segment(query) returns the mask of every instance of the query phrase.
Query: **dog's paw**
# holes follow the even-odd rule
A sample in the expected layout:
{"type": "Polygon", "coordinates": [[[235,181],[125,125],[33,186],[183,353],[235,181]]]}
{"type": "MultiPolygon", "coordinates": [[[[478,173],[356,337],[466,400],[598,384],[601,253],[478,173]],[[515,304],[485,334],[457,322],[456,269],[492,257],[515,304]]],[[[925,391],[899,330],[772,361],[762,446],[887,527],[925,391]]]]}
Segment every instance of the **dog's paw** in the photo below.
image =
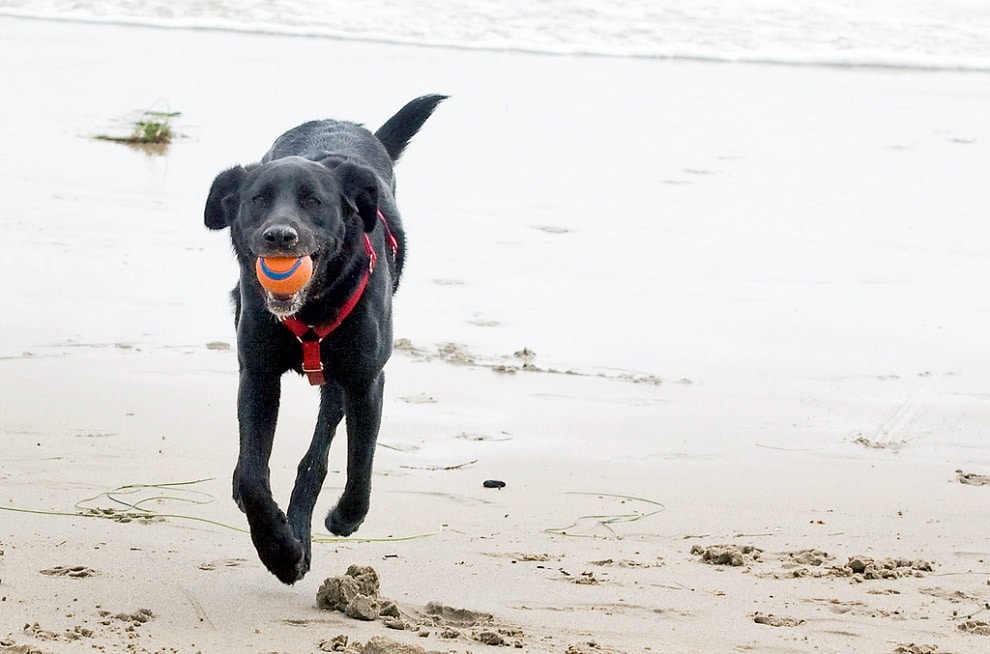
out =
{"type": "Polygon", "coordinates": [[[331,510],[325,521],[326,528],[332,533],[336,535],[346,537],[356,532],[365,519],[366,511],[357,516],[348,517],[339,505],[331,510]]]}
{"type": "Polygon", "coordinates": [[[296,564],[290,574],[293,575],[291,582],[279,576],[279,579],[288,585],[291,585],[303,579],[310,569],[311,563],[311,557],[307,548],[307,550],[303,556],[296,564]]]}
{"type": "Polygon", "coordinates": [[[282,583],[292,586],[296,582],[302,580],[310,569],[308,560],[302,559],[294,566],[279,570],[269,569],[282,583]]]}
{"type": "Polygon", "coordinates": [[[303,548],[303,556],[300,568],[301,572],[299,579],[310,569],[312,557],[312,535],[308,524],[304,527],[294,526],[290,520],[290,527],[293,534],[303,548]]]}
{"type": "Polygon", "coordinates": [[[263,562],[269,570],[281,581],[289,586],[303,578],[310,568],[310,562],[305,550],[298,541],[294,540],[277,550],[272,556],[267,557],[258,550],[263,562]]]}
{"type": "Polygon", "coordinates": [[[257,538],[252,531],[252,538],[260,559],[267,569],[285,584],[291,585],[303,578],[310,568],[310,559],[308,548],[287,532],[280,534],[272,534],[265,538],[257,538]]]}

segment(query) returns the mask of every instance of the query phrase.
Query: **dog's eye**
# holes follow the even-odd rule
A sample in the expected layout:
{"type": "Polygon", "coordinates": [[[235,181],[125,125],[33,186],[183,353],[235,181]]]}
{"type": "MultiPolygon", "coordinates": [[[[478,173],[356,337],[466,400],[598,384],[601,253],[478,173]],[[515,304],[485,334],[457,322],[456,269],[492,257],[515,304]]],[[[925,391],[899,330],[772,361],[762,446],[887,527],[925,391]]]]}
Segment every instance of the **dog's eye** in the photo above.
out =
{"type": "Polygon", "coordinates": [[[262,195],[258,195],[251,198],[251,202],[255,205],[261,207],[265,207],[267,203],[267,199],[262,195]]]}
{"type": "Polygon", "coordinates": [[[307,208],[314,208],[320,205],[321,203],[319,199],[315,197],[311,196],[307,196],[300,199],[300,203],[302,207],[307,208]]]}

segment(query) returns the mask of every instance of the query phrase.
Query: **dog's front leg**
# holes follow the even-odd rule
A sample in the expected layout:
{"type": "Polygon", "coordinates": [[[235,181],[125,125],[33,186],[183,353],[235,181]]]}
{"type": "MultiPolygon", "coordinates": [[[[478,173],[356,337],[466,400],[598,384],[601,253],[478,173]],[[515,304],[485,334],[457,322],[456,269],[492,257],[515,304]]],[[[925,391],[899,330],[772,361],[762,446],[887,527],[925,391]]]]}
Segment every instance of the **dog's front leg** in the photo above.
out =
{"type": "Polygon", "coordinates": [[[235,494],[248,519],[252,540],[262,562],[277,577],[286,584],[292,584],[306,573],[303,567],[304,553],[302,545],[292,532],[285,516],[272,497],[269,478],[269,464],[276,425],[280,394],[280,377],[275,374],[261,374],[248,370],[241,370],[238,396],[238,416],[240,436],[240,451],[234,479],[235,494]]]}
{"type": "Polygon", "coordinates": [[[384,374],[382,371],[367,387],[345,390],[346,423],[348,444],[347,473],[345,488],[337,504],[328,514],[324,525],[334,534],[348,536],[358,529],[368,512],[370,501],[372,466],[381,418],[384,382],[384,374]]]}
{"type": "Polygon", "coordinates": [[[337,427],[344,415],[344,397],[343,390],[338,382],[330,379],[321,389],[321,399],[318,419],[312,441],[308,450],[300,462],[297,471],[297,475],[287,512],[288,521],[294,533],[303,546],[305,553],[303,562],[306,570],[310,568],[312,515],[318,496],[327,473],[327,463],[329,450],[337,427]]]}

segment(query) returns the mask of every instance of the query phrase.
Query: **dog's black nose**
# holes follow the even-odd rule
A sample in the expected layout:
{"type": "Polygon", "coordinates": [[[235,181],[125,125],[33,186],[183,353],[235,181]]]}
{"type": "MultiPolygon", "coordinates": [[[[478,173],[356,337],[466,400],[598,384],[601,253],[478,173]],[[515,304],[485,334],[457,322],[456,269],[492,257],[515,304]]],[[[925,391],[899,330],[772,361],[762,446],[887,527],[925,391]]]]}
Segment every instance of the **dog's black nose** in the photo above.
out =
{"type": "Polygon", "coordinates": [[[298,243],[299,237],[298,232],[290,226],[286,225],[274,225],[265,229],[262,235],[265,241],[274,246],[281,248],[292,248],[298,243]]]}

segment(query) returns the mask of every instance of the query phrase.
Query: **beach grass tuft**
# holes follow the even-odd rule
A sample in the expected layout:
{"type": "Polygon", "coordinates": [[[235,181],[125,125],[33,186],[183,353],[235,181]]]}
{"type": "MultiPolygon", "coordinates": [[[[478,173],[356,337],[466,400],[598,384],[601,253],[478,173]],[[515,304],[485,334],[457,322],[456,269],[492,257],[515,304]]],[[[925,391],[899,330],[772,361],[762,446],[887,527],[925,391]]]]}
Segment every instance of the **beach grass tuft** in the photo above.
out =
{"type": "Polygon", "coordinates": [[[129,145],[163,149],[169,145],[177,135],[173,129],[172,120],[181,116],[181,112],[147,109],[140,113],[131,123],[132,130],[130,134],[124,136],[104,134],[98,134],[93,138],[100,140],[121,143],[129,145]]]}

